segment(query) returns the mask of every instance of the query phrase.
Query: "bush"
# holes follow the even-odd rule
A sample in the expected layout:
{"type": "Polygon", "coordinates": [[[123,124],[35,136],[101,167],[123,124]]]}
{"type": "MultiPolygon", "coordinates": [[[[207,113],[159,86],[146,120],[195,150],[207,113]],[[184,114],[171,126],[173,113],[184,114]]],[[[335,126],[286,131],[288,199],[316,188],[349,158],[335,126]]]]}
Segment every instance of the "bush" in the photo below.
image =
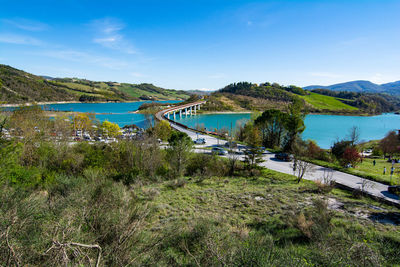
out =
{"type": "Polygon", "coordinates": [[[183,187],[185,187],[187,183],[187,181],[185,179],[181,178],[177,179],[175,179],[170,181],[167,183],[167,187],[172,189],[175,190],[178,188],[183,187]]]}
{"type": "Polygon", "coordinates": [[[215,155],[211,155],[199,153],[195,153],[197,154],[192,154],[188,162],[186,169],[186,174],[190,176],[204,176],[205,178],[213,176],[226,176],[228,172],[228,165],[227,161],[220,157],[215,155]]]}
{"type": "Polygon", "coordinates": [[[340,160],[342,157],[346,148],[350,147],[352,146],[351,141],[347,141],[344,140],[340,141],[335,142],[331,149],[332,154],[336,157],[336,159],[340,160]]]}

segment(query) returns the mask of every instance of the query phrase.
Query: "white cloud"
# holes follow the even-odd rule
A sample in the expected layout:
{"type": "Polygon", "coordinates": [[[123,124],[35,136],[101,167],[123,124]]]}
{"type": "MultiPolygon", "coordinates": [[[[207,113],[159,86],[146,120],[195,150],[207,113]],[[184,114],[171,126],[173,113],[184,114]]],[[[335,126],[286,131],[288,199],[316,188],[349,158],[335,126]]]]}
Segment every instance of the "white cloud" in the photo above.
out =
{"type": "Polygon", "coordinates": [[[399,80],[399,75],[391,75],[379,73],[376,73],[374,74],[367,79],[371,81],[372,82],[378,84],[382,84],[392,82],[399,80]]]}
{"type": "Polygon", "coordinates": [[[93,40],[93,42],[101,45],[104,47],[115,50],[125,53],[130,54],[134,54],[137,52],[132,44],[125,37],[120,31],[126,26],[118,20],[111,18],[103,18],[105,19],[100,19],[92,21],[89,25],[95,33],[96,37],[93,40]]]}
{"type": "Polygon", "coordinates": [[[41,52],[41,55],[54,58],[70,61],[77,62],[88,63],[105,67],[111,69],[119,70],[122,69],[128,65],[126,62],[117,60],[112,58],[100,56],[95,55],[84,52],[72,50],[56,50],[52,51],[41,52]]]}
{"type": "Polygon", "coordinates": [[[28,31],[42,31],[47,30],[50,28],[49,25],[37,21],[21,18],[16,18],[12,19],[3,19],[1,20],[2,22],[17,28],[28,31]]]}
{"type": "Polygon", "coordinates": [[[18,44],[23,45],[29,45],[38,46],[43,45],[43,42],[35,38],[29,36],[21,35],[14,34],[0,33],[0,43],[18,44]]]}

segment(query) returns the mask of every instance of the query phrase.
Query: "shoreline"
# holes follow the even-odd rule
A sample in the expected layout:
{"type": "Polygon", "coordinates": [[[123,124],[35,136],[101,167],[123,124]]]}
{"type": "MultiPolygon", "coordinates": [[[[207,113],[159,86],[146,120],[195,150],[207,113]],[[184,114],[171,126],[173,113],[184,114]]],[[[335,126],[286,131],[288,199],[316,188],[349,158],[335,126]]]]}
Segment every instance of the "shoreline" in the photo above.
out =
{"type": "Polygon", "coordinates": [[[250,114],[255,112],[257,111],[211,111],[207,112],[200,112],[196,115],[201,115],[205,114],[203,115],[212,114],[250,114]]]}
{"type": "Polygon", "coordinates": [[[182,101],[178,99],[174,99],[172,100],[145,100],[125,101],[117,101],[119,102],[111,101],[101,101],[91,102],[71,101],[54,101],[36,102],[16,103],[0,104],[0,108],[5,107],[18,107],[23,106],[42,105],[62,104],[73,104],[77,103],[86,104],[95,104],[114,103],[127,103],[140,102],[153,101],[151,102],[158,101],[182,101]]]}

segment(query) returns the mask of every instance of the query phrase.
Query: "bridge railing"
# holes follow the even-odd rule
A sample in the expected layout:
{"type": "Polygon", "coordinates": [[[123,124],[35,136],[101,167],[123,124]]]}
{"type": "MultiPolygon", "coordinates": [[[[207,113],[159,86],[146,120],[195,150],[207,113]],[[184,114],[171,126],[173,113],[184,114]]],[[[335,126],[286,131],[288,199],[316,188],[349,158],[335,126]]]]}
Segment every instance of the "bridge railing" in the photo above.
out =
{"type": "Polygon", "coordinates": [[[155,117],[160,121],[162,120],[166,120],[171,124],[176,125],[185,129],[193,131],[199,133],[204,134],[208,134],[213,135],[219,137],[223,137],[223,136],[217,133],[212,132],[208,131],[203,131],[191,128],[186,125],[183,124],[175,121],[164,116],[167,114],[167,113],[172,111],[179,110],[189,107],[201,104],[205,104],[206,102],[207,101],[202,101],[200,102],[196,102],[188,104],[183,105],[181,106],[177,106],[163,110],[157,113],[155,117]]]}

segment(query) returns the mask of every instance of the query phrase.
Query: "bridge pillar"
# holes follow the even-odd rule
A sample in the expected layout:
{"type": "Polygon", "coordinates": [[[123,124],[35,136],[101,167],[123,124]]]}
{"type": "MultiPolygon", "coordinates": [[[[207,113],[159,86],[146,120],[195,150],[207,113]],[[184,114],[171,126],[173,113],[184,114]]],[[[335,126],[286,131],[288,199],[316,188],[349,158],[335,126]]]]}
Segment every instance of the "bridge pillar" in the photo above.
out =
{"type": "Polygon", "coordinates": [[[174,121],[176,118],[176,114],[174,110],[173,115],[174,121]]]}
{"type": "Polygon", "coordinates": [[[200,110],[200,105],[201,107],[200,103],[198,106],[198,110],[200,110]]]}
{"type": "Polygon", "coordinates": [[[167,118],[170,119],[170,113],[167,113],[167,118]]]}
{"type": "Polygon", "coordinates": [[[193,113],[192,109],[192,106],[190,106],[190,115],[191,117],[193,113]]]}
{"type": "Polygon", "coordinates": [[[180,109],[179,112],[180,118],[182,118],[182,109],[180,109]]]}
{"type": "Polygon", "coordinates": [[[197,105],[195,105],[194,108],[194,113],[196,116],[197,112],[197,105]]]}

